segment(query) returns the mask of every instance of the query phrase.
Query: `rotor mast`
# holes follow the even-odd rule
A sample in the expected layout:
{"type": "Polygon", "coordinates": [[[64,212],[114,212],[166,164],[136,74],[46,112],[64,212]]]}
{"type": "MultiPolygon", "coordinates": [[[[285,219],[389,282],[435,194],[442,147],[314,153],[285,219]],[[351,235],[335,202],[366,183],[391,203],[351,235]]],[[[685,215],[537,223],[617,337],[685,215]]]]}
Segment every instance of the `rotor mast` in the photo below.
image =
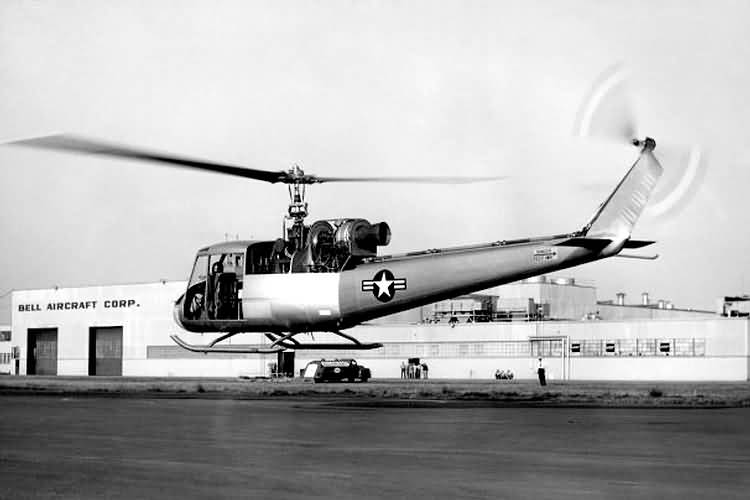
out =
{"type": "Polygon", "coordinates": [[[304,173],[298,165],[294,165],[294,167],[289,171],[291,179],[288,189],[290,198],[290,203],[288,209],[289,217],[293,219],[295,223],[302,222],[308,214],[308,203],[305,201],[306,187],[307,182],[304,182],[304,173]]]}
{"type": "Polygon", "coordinates": [[[288,191],[290,200],[288,208],[288,216],[284,218],[292,221],[291,227],[286,228],[286,234],[282,236],[289,241],[293,245],[295,249],[299,249],[303,247],[306,234],[305,229],[304,220],[308,214],[308,204],[305,199],[306,193],[306,185],[315,181],[305,174],[301,167],[296,164],[288,171],[288,176],[285,181],[288,185],[288,191]]]}

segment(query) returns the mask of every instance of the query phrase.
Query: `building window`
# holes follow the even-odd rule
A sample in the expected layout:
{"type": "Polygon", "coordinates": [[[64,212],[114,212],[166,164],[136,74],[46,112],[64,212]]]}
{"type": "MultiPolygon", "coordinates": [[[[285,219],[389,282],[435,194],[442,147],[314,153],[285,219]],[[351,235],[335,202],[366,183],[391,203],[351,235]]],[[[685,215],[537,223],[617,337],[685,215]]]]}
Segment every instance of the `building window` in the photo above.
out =
{"type": "Polygon", "coordinates": [[[697,339],[693,339],[693,345],[694,343],[693,352],[693,356],[705,356],[706,344],[706,338],[699,339],[695,338],[697,339]]]}
{"type": "Polygon", "coordinates": [[[583,340],[583,354],[586,356],[601,356],[601,341],[593,339],[583,340]]]}
{"type": "Polygon", "coordinates": [[[622,339],[618,341],[619,347],[619,355],[624,356],[633,356],[637,353],[636,346],[636,341],[632,339],[622,339]]]}
{"type": "Polygon", "coordinates": [[[667,341],[662,341],[660,342],[659,343],[659,352],[664,354],[669,355],[669,354],[671,350],[671,342],[667,341]]]}
{"type": "Polygon", "coordinates": [[[0,331],[0,341],[11,341],[11,331],[7,330],[2,330],[4,331],[0,331]]]}
{"type": "Polygon", "coordinates": [[[638,339],[638,356],[651,356],[656,354],[656,340],[652,339],[638,339]]]}
{"type": "Polygon", "coordinates": [[[580,354],[581,352],[581,343],[579,342],[572,342],[571,345],[571,353],[576,354],[580,354]]]}
{"type": "Polygon", "coordinates": [[[388,356],[392,356],[397,357],[402,355],[401,350],[401,346],[398,344],[385,344],[385,351],[388,356]]]}
{"type": "Polygon", "coordinates": [[[691,356],[695,355],[693,347],[694,343],[694,339],[674,339],[674,356],[691,356]]]}

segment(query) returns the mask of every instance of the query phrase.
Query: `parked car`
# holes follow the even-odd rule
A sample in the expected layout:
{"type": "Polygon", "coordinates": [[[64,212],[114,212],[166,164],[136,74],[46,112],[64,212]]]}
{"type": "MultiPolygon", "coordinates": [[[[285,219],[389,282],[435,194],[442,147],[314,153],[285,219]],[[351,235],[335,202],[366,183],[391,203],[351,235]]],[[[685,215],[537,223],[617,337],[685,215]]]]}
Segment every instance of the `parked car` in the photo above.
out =
{"type": "Polygon", "coordinates": [[[358,364],[356,360],[352,359],[341,359],[327,360],[323,359],[309,362],[303,372],[303,378],[312,378],[314,382],[353,382],[357,381],[366,382],[371,378],[371,374],[370,369],[358,364]]]}

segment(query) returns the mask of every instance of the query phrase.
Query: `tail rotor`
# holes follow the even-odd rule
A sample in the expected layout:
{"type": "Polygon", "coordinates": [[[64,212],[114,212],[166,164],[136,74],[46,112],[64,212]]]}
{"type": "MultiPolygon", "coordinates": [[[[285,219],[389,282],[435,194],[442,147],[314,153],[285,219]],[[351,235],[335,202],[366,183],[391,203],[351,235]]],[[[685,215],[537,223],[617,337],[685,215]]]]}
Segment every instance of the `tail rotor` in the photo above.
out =
{"type": "MultiPolygon", "coordinates": [[[[593,138],[617,144],[642,147],[644,143],[639,137],[645,137],[645,130],[639,126],[628,71],[620,64],[615,64],[607,69],[597,78],[580,106],[575,122],[574,135],[580,137],[593,138]]],[[[661,220],[675,216],[688,205],[702,184],[706,171],[706,154],[700,145],[674,145],[660,140],[657,155],[664,168],[664,174],[654,191],[649,204],[644,211],[644,216],[661,220]]]]}

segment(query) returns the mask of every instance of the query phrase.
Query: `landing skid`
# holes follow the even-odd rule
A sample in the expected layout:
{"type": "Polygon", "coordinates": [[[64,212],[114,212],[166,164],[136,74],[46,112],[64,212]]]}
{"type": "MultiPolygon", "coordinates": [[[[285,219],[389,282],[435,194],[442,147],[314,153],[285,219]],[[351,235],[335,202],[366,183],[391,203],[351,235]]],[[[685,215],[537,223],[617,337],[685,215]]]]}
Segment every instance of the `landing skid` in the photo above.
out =
{"type": "Polygon", "coordinates": [[[225,340],[239,333],[230,333],[219,337],[206,345],[199,345],[189,344],[176,335],[171,335],[172,340],[181,347],[192,352],[207,353],[263,354],[272,354],[288,350],[369,350],[382,347],[382,343],[363,343],[351,336],[338,331],[328,332],[350,341],[350,343],[303,343],[294,338],[298,333],[279,334],[275,333],[266,333],[265,336],[273,342],[267,347],[254,347],[227,345],[216,345],[225,340]]]}

